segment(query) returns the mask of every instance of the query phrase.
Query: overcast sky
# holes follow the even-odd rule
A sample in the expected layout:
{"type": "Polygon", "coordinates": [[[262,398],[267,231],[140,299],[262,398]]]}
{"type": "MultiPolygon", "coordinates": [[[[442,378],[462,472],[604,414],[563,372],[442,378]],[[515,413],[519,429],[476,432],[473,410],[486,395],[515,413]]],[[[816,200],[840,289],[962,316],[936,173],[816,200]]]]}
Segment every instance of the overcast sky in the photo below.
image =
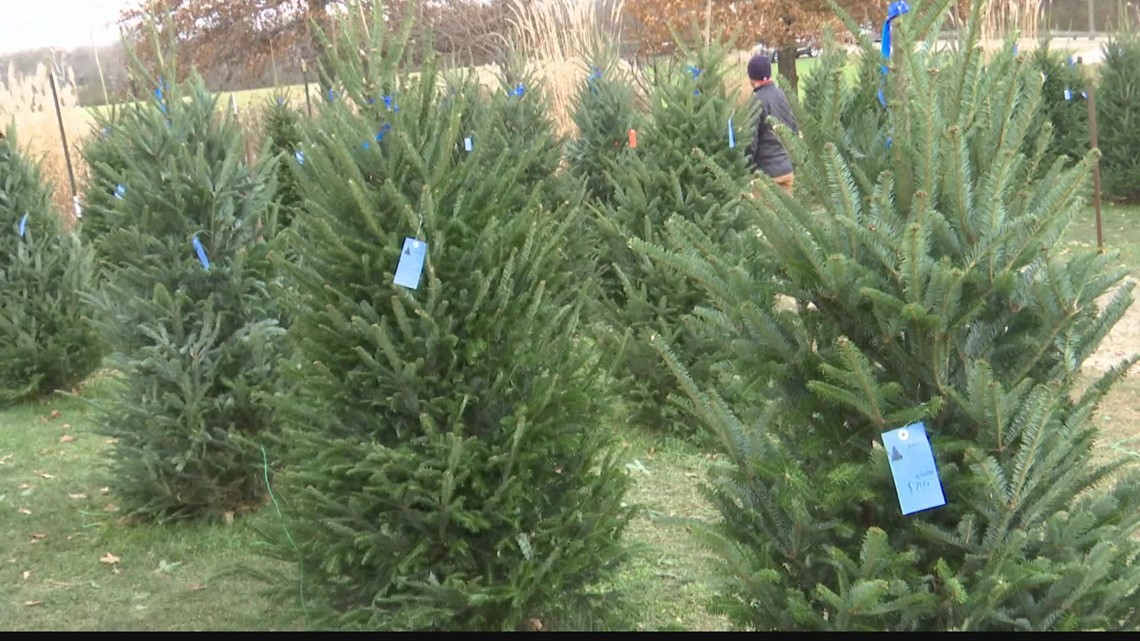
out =
{"type": "Polygon", "coordinates": [[[0,0],[4,7],[0,14],[0,53],[50,46],[67,49],[83,45],[90,45],[92,37],[97,45],[111,44],[118,39],[118,31],[114,23],[120,11],[126,7],[135,4],[134,0],[0,0]]]}

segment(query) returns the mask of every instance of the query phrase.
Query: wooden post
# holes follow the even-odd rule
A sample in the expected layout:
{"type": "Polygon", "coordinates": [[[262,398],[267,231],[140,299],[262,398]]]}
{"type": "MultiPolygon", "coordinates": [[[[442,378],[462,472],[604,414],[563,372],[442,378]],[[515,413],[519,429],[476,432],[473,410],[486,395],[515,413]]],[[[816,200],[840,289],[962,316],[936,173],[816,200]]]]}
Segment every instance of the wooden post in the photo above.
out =
{"type": "MultiPolygon", "coordinates": [[[[1101,188],[1100,164],[1098,158],[1094,164],[1093,170],[1094,192],[1093,196],[1096,220],[1096,228],[1098,251],[1103,253],[1104,249],[1102,223],[1101,188]]],[[[1091,138],[1091,149],[1098,149],[1098,132],[1096,114],[1095,83],[1089,81],[1087,85],[1090,130],[1091,138]]]]}
{"type": "Polygon", "coordinates": [[[57,85],[53,68],[49,73],[49,77],[57,119],[60,134],[73,197],[74,211],[74,215],[77,219],[81,214],[79,208],[78,192],[72,163],[58,96],[57,85]]]}
{"type": "Polygon", "coordinates": [[[305,87],[305,92],[306,106],[308,117],[312,120],[312,110],[311,105],[309,83],[307,73],[307,65],[304,59],[301,59],[301,65],[304,85],[305,87]]]}

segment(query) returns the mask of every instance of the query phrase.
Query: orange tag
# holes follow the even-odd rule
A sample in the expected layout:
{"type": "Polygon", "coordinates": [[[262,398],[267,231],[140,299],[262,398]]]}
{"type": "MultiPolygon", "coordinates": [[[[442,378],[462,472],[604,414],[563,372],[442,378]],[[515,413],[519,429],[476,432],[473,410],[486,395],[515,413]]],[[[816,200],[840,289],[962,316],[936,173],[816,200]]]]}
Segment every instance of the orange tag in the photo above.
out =
{"type": "Polygon", "coordinates": [[[635,129],[630,129],[628,133],[629,139],[629,144],[630,148],[637,148],[637,134],[635,129]]]}

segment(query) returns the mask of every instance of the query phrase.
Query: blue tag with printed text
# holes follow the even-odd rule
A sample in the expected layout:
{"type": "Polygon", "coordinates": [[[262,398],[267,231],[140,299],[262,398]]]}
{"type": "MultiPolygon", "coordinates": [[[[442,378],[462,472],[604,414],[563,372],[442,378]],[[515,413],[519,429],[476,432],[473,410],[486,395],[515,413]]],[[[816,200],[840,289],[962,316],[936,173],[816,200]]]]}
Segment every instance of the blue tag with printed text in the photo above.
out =
{"type": "Polygon", "coordinates": [[[735,148],[736,145],[734,129],[733,128],[733,119],[731,115],[728,121],[728,130],[729,148],[735,148]]]}
{"type": "Polygon", "coordinates": [[[19,221],[18,233],[21,238],[25,237],[26,229],[26,225],[28,214],[25,213],[19,221]]]}
{"type": "Polygon", "coordinates": [[[415,290],[418,286],[423,267],[427,249],[427,243],[408,236],[405,240],[394,278],[394,284],[415,290]]]}
{"type": "Polygon", "coordinates": [[[946,502],[933,453],[922,422],[918,422],[881,435],[903,515],[909,515],[920,511],[943,506],[946,502]]]}
{"type": "Polygon", "coordinates": [[[466,152],[471,152],[473,148],[473,142],[471,136],[464,138],[464,147],[466,152]]]}

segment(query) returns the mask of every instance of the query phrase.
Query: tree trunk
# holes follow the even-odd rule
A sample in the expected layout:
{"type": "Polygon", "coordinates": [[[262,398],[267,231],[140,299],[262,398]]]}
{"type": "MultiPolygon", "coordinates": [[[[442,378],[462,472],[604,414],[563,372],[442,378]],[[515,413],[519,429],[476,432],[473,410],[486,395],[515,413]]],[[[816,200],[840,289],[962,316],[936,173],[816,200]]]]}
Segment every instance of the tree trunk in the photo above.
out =
{"type": "Polygon", "coordinates": [[[782,45],[778,50],[778,74],[786,80],[786,89],[789,93],[797,91],[798,85],[798,75],[796,61],[796,53],[797,47],[795,43],[788,45],[782,45]]]}

